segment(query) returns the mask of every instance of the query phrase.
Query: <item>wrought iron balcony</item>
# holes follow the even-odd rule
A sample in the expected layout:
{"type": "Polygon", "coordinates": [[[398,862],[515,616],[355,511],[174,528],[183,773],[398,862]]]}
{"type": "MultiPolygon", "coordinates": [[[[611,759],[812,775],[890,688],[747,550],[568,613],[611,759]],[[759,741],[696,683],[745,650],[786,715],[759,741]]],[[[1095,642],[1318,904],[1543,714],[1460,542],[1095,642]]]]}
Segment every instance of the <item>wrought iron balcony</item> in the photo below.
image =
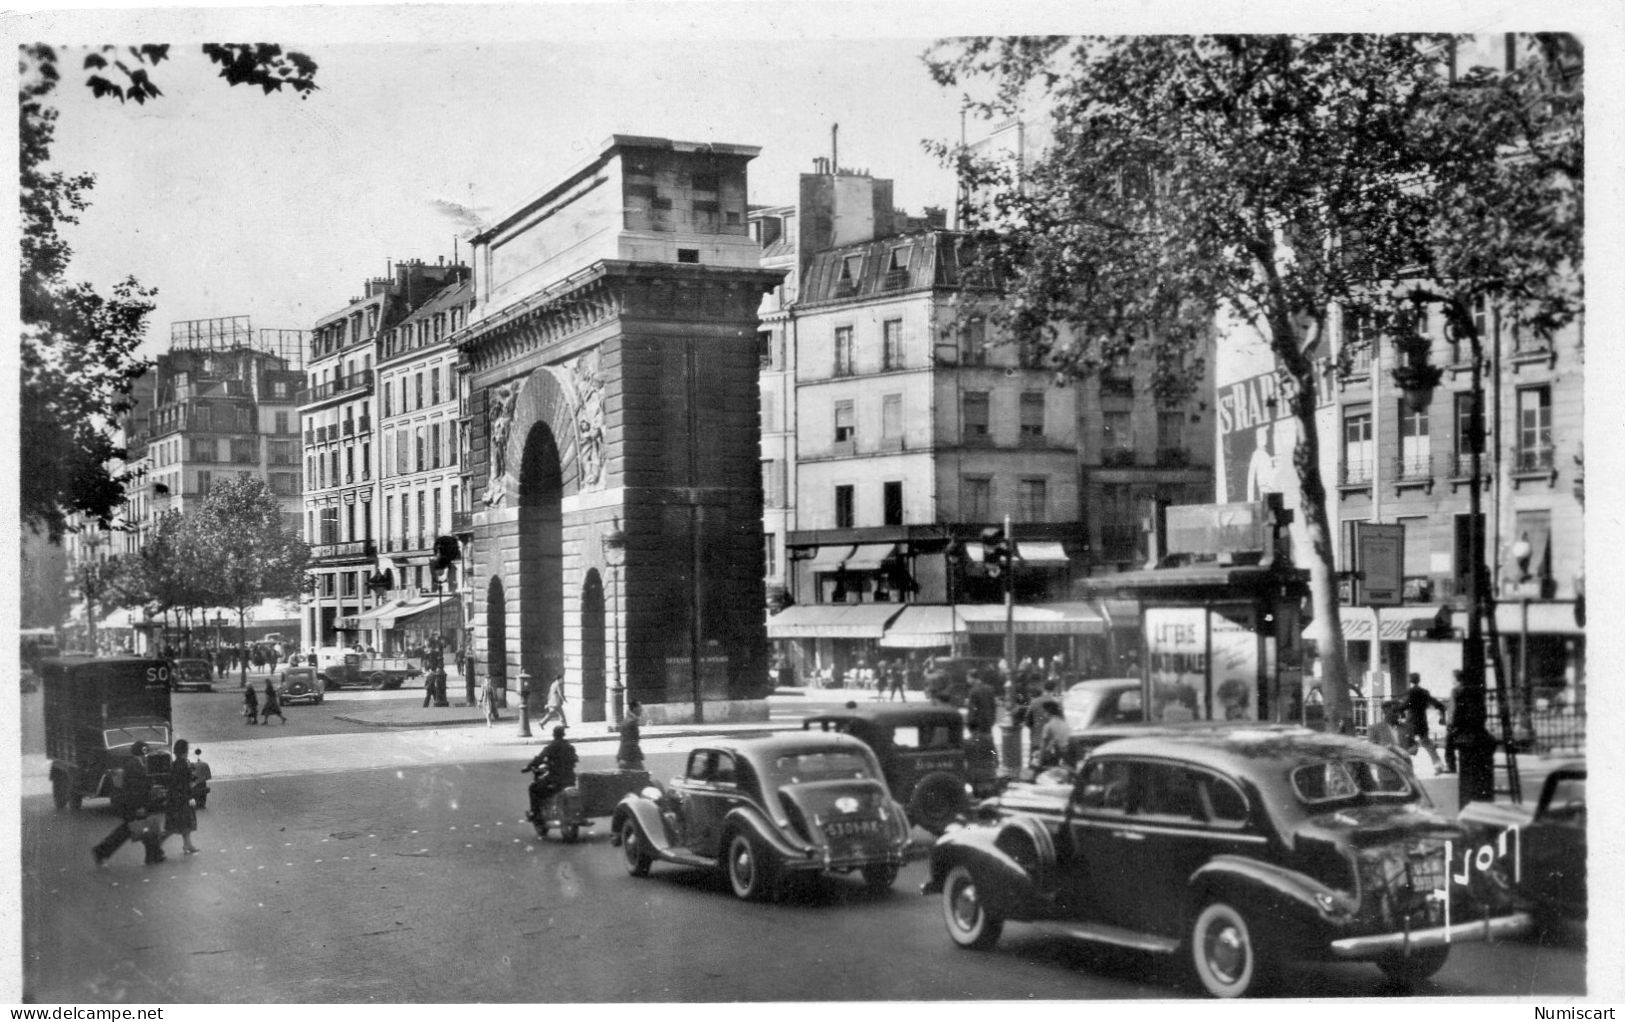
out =
{"type": "Polygon", "coordinates": [[[347,562],[351,563],[369,560],[376,556],[376,546],[372,540],[356,541],[312,545],[310,549],[312,563],[318,564],[347,562]]]}

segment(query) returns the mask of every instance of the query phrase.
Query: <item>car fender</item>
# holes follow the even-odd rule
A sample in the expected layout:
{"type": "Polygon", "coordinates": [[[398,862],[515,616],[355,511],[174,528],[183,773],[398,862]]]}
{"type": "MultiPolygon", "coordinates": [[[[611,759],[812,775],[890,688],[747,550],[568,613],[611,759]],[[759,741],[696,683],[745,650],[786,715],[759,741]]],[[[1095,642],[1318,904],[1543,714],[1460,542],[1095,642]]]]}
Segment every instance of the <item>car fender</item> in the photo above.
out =
{"type": "Polygon", "coordinates": [[[997,843],[1000,836],[1007,833],[1025,833],[1002,825],[997,827],[970,827],[947,832],[932,848],[930,862],[930,879],[921,888],[922,894],[940,893],[948,872],[956,865],[966,865],[976,877],[978,898],[1000,917],[1011,919],[1033,918],[1045,914],[1038,909],[1042,898],[1034,878],[1020,862],[997,843]]]}
{"type": "Polygon", "coordinates": [[[815,848],[799,841],[792,843],[785,838],[777,824],[769,818],[756,805],[749,804],[733,807],[724,817],[722,827],[724,834],[731,829],[744,829],[755,836],[782,858],[792,860],[804,860],[809,858],[815,848]]]}
{"type": "Polygon", "coordinates": [[[639,829],[646,846],[654,853],[663,857],[674,847],[673,836],[666,824],[660,806],[654,801],[637,794],[628,794],[623,797],[612,812],[611,821],[611,832],[617,842],[619,833],[626,820],[631,819],[639,829]]]}
{"type": "Polygon", "coordinates": [[[1283,938],[1289,945],[1309,941],[1303,932],[1353,918],[1358,907],[1353,898],[1305,874],[1241,856],[1219,854],[1192,873],[1189,884],[1192,896],[1191,911],[1211,897],[1219,896],[1253,906],[1266,914],[1272,928],[1289,935],[1283,938]]]}

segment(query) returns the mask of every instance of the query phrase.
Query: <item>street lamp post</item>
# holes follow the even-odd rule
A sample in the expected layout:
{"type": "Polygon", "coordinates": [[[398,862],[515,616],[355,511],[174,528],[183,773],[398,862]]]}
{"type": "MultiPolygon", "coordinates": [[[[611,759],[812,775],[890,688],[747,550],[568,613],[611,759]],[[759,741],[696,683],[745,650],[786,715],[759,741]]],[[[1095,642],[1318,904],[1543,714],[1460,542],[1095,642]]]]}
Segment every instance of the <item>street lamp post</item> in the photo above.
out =
{"type": "MultiPolygon", "coordinates": [[[[1432,301],[1444,306],[1446,330],[1455,337],[1467,336],[1471,347],[1470,406],[1467,438],[1469,449],[1469,503],[1467,597],[1467,625],[1462,654],[1462,693],[1454,722],[1458,764],[1458,799],[1461,807],[1472,801],[1493,801],[1495,740],[1487,728],[1486,665],[1482,621],[1487,593],[1482,529],[1481,456],[1484,443],[1482,340],[1469,312],[1457,302],[1418,290],[1409,295],[1415,308],[1432,301]]],[[[1391,374],[1414,412],[1430,405],[1433,391],[1442,379],[1442,369],[1429,363],[1431,343],[1416,327],[1419,316],[1401,317],[1394,342],[1401,358],[1391,374]]]]}
{"type": "Polygon", "coordinates": [[[519,677],[519,685],[520,707],[518,736],[525,738],[532,737],[529,713],[529,697],[531,676],[528,671],[521,670],[519,677]]]}
{"type": "Polygon", "coordinates": [[[624,562],[626,539],[617,517],[612,530],[600,536],[601,546],[610,572],[612,595],[611,616],[613,640],[613,659],[611,697],[612,727],[617,730],[624,721],[625,705],[625,690],[622,679],[619,628],[618,569],[624,562]]]}

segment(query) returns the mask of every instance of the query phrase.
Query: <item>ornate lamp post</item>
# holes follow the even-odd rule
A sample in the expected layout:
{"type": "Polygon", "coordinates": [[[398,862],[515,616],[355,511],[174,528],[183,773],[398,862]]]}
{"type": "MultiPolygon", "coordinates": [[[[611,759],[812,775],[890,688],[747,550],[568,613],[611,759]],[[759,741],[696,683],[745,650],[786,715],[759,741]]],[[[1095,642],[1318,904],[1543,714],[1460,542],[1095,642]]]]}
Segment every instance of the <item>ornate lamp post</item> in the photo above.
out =
{"type": "MultiPolygon", "coordinates": [[[[1467,577],[1467,627],[1462,650],[1462,692],[1455,714],[1459,804],[1464,807],[1470,801],[1491,801],[1494,797],[1494,738],[1487,729],[1486,665],[1482,622],[1487,594],[1482,528],[1481,455],[1484,443],[1482,363],[1482,340],[1469,312],[1456,301],[1417,290],[1409,296],[1414,310],[1429,302],[1443,305],[1446,334],[1457,340],[1465,335],[1471,346],[1471,403],[1468,426],[1469,470],[1469,563],[1467,577]]],[[[1407,406],[1415,412],[1427,408],[1444,370],[1429,363],[1431,345],[1417,328],[1419,316],[1414,313],[1397,318],[1394,342],[1400,359],[1391,376],[1403,391],[1407,406]]]]}
{"type": "Polygon", "coordinates": [[[600,536],[601,547],[610,573],[612,593],[612,605],[611,614],[613,641],[613,667],[611,693],[612,727],[617,730],[624,720],[625,704],[625,690],[622,679],[619,628],[618,576],[620,567],[624,564],[626,538],[617,517],[611,530],[600,536]]]}
{"type": "Polygon", "coordinates": [[[532,737],[529,713],[529,700],[531,676],[527,671],[521,670],[519,677],[519,697],[520,707],[518,736],[526,738],[532,737]]]}

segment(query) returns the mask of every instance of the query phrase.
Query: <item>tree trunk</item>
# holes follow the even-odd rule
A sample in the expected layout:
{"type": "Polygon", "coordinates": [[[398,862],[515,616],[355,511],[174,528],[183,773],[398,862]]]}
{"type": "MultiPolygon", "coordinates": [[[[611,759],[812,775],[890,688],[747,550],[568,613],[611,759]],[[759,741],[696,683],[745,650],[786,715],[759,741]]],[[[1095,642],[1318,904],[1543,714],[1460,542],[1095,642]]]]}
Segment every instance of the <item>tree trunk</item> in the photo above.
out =
{"type": "Polygon", "coordinates": [[[237,608],[239,616],[239,627],[240,679],[243,686],[247,685],[248,652],[246,640],[246,607],[237,608]]]}

